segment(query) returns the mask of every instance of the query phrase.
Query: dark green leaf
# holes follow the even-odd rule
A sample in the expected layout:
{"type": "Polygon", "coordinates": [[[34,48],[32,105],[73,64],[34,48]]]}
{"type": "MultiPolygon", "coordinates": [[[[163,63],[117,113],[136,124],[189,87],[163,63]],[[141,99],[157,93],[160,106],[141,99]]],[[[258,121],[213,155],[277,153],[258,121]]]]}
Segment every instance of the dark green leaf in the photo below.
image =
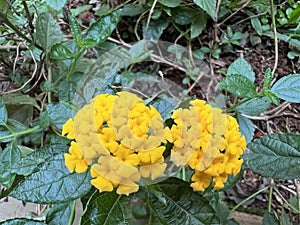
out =
{"type": "Polygon", "coordinates": [[[3,100],[6,106],[7,105],[32,105],[38,109],[40,108],[35,99],[31,97],[28,95],[24,95],[20,93],[13,93],[11,94],[3,95],[3,100]]]}
{"type": "Polygon", "coordinates": [[[127,4],[122,8],[121,15],[122,16],[129,16],[133,17],[139,15],[144,12],[144,11],[148,9],[143,5],[139,4],[127,4]]]}
{"type": "Polygon", "coordinates": [[[151,105],[156,108],[161,115],[163,119],[164,120],[165,120],[171,117],[171,112],[175,109],[177,101],[177,99],[167,98],[159,98],[153,102],[151,102],[151,105]]]}
{"type": "Polygon", "coordinates": [[[61,60],[72,59],[77,55],[75,54],[74,54],[66,47],[64,43],[58,43],[60,44],[55,44],[51,49],[51,58],[57,60],[61,60]]]}
{"type": "Polygon", "coordinates": [[[298,22],[300,15],[300,5],[297,5],[299,6],[295,9],[293,11],[290,16],[289,23],[290,24],[298,24],[299,20],[298,22]]]}
{"type": "Polygon", "coordinates": [[[46,3],[52,8],[57,11],[61,10],[64,6],[66,4],[67,0],[45,0],[46,3]]]}
{"type": "Polygon", "coordinates": [[[166,204],[164,204],[150,191],[150,204],[154,214],[161,224],[167,225],[172,224],[189,225],[193,224],[194,225],[209,225],[218,220],[214,210],[210,205],[208,200],[196,192],[194,192],[187,182],[176,178],[170,178],[160,183],[159,183],[163,196],[162,196],[165,200],[166,204]]]}
{"type": "Polygon", "coordinates": [[[81,45],[81,41],[82,37],[80,28],[75,18],[71,15],[69,15],[69,20],[71,32],[77,46],[80,46],[81,45]]]}
{"type": "Polygon", "coordinates": [[[0,98],[0,126],[6,124],[7,120],[7,111],[3,101],[1,97],[0,98]]]}
{"type": "Polygon", "coordinates": [[[16,174],[21,175],[27,176],[34,172],[38,171],[38,168],[55,154],[57,154],[68,151],[68,145],[58,144],[54,144],[53,142],[53,144],[45,146],[33,152],[25,157],[20,161],[16,162],[12,167],[11,171],[16,174]]]}
{"type": "Polygon", "coordinates": [[[47,160],[41,167],[38,171],[30,175],[23,181],[18,184],[17,188],[10,193],[10,196],[22,201],[28,202],[32,202],[44,204],[52,204],[61,203],[69,201],[74,200],[86,194],[91,188],[89,172],[81,173],[70,173],[65,165],[64,160],[63,154],[58,154],[47,160]]]}
{"type": "Polygon", "coordinates": [[[174,22],[181,25],[186,25],[192,23],[192,22],[197,14],[198,11],[197,11],[194,9],[187,7],[178,7],[173,10],[173,14],[172,18],[176,21],[174,22]]]}
{"type": "Polygon", "coordinates": [[[35,36],[37,43],[39,43],[47,54],[50,51],[51,47],[58,43],[62,42],[63,38],[62,31],[61,33],[60,27],[58,24],[49,13],[44,13],[40,15],[39,15],[37,19],[35,36]]]}
{"type": "Polygon", "coordinates": [[[15,219],[9,220],[2,222],[0,222],[0,225],[48,225],[42,222],[26,219],[24,218],[25,219],[15,219]]]}
{"type": "Polygon", "coordinates": [[[181,1],[182,0],[158,0],[159,3],[165,6],[170,7],[176,7],[180,5],[181,1]]]}
{"type": "Polygon", "coordinates": [[[72,211],[73,205],[77,202],[73,201],[69,201],[71,202],[68,202],[57,204],[52,207],[47,214],[46,221],[48,225],[65,225],[69,224],[70,216],[72,211]]]}
{"type": "Polygon", "coordinates": [[[282,99],[287,101],[296,103],[300,103],[300,74],[292,74],[283,77],[276,82],[272,87],[270,91],[278,97],[282,99]]]}
{"type": "Polygon", "coordinates": [[[260,20],[256,17],[255,17],[251,19],[251,23],[253,28],[254,28],[258,35],[262,35],[263,32],[260,20]]]}
{"type": "Polygon", "coordinates": [[[241,134],[245,136],[247,143],[250,143],[254,135],[254,131],[255,131],[254,125],[251,120],[239,114],[238,117],[238,121],[241,134]]]}
{"type": "Polygon", "coordinates": [[[131,218],[130,205],[130,201],[129,197],[123,195],[119,195],[115,192],[99,193],[97,190],[91,197],[82,217],[81,221],[81,225],[123,225],[128,224],[131,218]]]}
{"type": "Polygon", "coordinates": [[[300,170],[300,135],[288,133],[284,134],[272,134],[261,138],[247,145],[252,152],[245,155],[246,160],[249,168],[258,173],[264,176],[271,177],[275,179],[294,179],[299,178],[300,170]]]}
{"type": "Polygon", "coordinates": [[[215,0],[193,0],[193,2],[203,9],[203,10],[211,16],[211,18],[215,20],[215,16],[216,6],[217,1],[215,0]]]}
{"type": "Polygon", "coordinates": [[[207,21],[207,17],[205,13],[203,12],[199,12],[199,13],[196,17],[192,22],[191,27],[191,37],[192,39],[198,37],[202,32],[206,26],[207,21]]]}
{"type": "Polygon", "coordinates": [[[12,184],[14,180],[15,176],[15,175],[12,171],[12,169],[15,163],[16,163],[21,159],[21,155],[19,150],[17,146],[15,144],[11,144],[13,145],[9,146],[2,151],[0,151],[0,184],[1,184],[7,188],[9,188],[12,184]]]}
{"type": "Polygon", "coordinates": [[[262,225],[278,225],[280,224],[276,217],[272,214],[268,212],[265,212],[263,218],[262,225]]]}
{"type": "Polygon", "coordinates": [[[79,6],[76,6],[76,8],[72,8],[70,9],[71,13],[71,15],[75,17],[88,10],[92,8],[94,6],[90,5],[83,5],[79,6]]]}
{"type": "Polygon", "coordinates": [[[143,27],[143,31],[144,35],[146,38],[146,40],[158,40],[161,36],[164,30],[168,27],[169,23],[167,20],[160,19],[158,20],[151,20],[148,27],[148,30],[144,30],[146,29],[146,21],[144,22],[143,27]]]}
{"type": "Polygon", "coordinates": [[[219,87],[221,90],[225,90],[238,96],[251,98],[256,97],[257,93],[256,94],[256,89],[253,82],[251,81],[246,77],[242,75],[235,74],[226,77],[222,80],[219,83],[219,87]]]}
{"type": "Polygon", "coordinates": [[[251,66],[243,57],[240,57],[234,61],[229,67],[227,71],[226,76],[234,75],[236,74],[244,76],[250,80],[250,81],[254,82],[255,78],[255,74],[251,66]]]}
{"type": "Polygon", "coordinates": [[[71,104],[67,102],[62,101],[58,103],[52,103],[46,104],[45,111],[44,111],[41,119],[42,127],[46,127],[43,125],[54,125],[58,127],[60,129],[62,129],[63,124],[70,118],[73,116],[72,106],[71,104]]]}
{"type": "Polygon", "coordinates": [[[270,68],[268,68],[265,73],[264,80],[263,91],[269,90],[268,89],[272,81],[273,75],[272,77],[272,72],[270,68]]]}
{"type": "Polygon", "coordinates": [[[255,116],[261,113],[266,111],[269,107],[271,102],[269,98],[268,97],[264,97],[260,98],[259,97],[255,97],[241,104],[236,106],[237,111],[238,111],[251,116],[255,116]]]}
{"type": "Polygon", "coordinates": [[[86,33],[85,39],[91,39],[95,41],[96,41],[97,44],[99,44],[105,41],[111,34],[115,28],[119,21],[120,17],[120,11],[114,11],[114,12],[110,14],[100,18],[91,25],[89,27],[86,33]]]}

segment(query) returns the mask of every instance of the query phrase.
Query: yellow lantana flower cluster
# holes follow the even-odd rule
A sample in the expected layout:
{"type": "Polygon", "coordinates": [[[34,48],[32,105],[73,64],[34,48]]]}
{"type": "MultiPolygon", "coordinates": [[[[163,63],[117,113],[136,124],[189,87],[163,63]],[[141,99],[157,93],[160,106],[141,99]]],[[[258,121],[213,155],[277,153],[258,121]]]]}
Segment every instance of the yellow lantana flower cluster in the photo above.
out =
{"type": "Polygon", "coordinates": [[[173,112],[171,118],[175,121],[167,134],[167,139],[174,144],[171,154],[171,160],[178,166],[188,166],[195,171],[191,179],[192,183],[191,185],[195,191],[203,191],[212,183],[215,189],[222,189],[229,175],[238,175],[243,161],[240,157],[246,148],[246,142],[245,137],[240,134],[237,121],[231,116],[223,114],[220,109],[212,107],[202,100],[192,100],[188,109],[178,109],[173,112]]]}
{"type": "Polygon", "coordinates": [[[90,165],[90,172],[92,177],[91,184],[101,191],[111,191],[116,188],[118,194],[129,194],[138,190],[143,178],[153,180],[163,175],[166,168],[163,155],[166,147],[161,143],[165,142],[165,130],[162,118],[159,112],[152,106],[149,107],[144,104],[142,99],[131,93],[127,92],[120,92],[115,95],[101,94],[91,100],[89,104],[85,106],[77,112],[73,119],[69,119],[63,126],[62,135],[67,134],[68,139],[73,139],[69,149],[69,153],[65,153],[65,163],[70,172],[76,171],[78,173],[85,172],[90,165]]]}

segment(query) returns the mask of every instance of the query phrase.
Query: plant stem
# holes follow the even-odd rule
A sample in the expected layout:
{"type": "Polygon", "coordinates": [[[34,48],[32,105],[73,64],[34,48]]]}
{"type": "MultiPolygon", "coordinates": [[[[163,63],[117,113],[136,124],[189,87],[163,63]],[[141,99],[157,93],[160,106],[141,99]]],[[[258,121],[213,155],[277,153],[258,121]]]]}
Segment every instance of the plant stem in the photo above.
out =
{"type": "MultiPolygon", "coordinates": [[[[45,61],[47,66],[47,78],[50,83],[52,82],[52,68],[51,66],[50,55],[48,54],[47,53],[45,61]]],[[[48,102],[49,104],[52,100],[51,97],[51,92],[49,92],[47,93],[48,97],[48,102]]]]}
{"type": "Polygon", "coordinates": [[[43,48],[34,41],[30,39],[19,30],[19,28],[14,25],[7,19],[5,14],[0,11],[0,21],[2,21],[4,23],[15,32],[18,36],[22,38],[29,43],[33,44],[35,46],[41,50],[43,50],[43,48]]]}
{"type": "Polygon", "coordinates": [[[269,187],[267,186],[251,195],[242,201],[233,208],[230,212],[231,213],[233,212],[239,207],[254,197],[263,192],[267,190],[269,187]]]}
{"type": "Polygon", "coordinates": [[[273,76],[277,68],[278,62],[278,43],[277,32],[276,25],[275,12],[275,8],[273,0],[270,0],[271,8],[271,14],[272,22],[274,37],[275,59],[274,66],[272,72],[272,74],[273,76]]]}
{"type": "Polygon", "coordinates": [[[75,215],[76,201],[75,199],[73,202],[71,213],[69,219],[68,225],[72,225],[73,223],[73,222],[75,215]]]}
{"type": "Polygon", "coordinates": [[[32,132],[37,131],[41,129],[39,126],[35,126],[37,127],[30,128],[26,130],[19,132],[13,133],[9,135],[2,137],[0,137],[0,142],[10,138],[15,138],[19,136],[27,134],[32,132]]]}
{"type": "Polygon", "coordinates": [[[268,212],[271,213],[271,208],[272,210],[271,206],[272,208],[272,199],[274,184],[274,179],[272,178],[270,178],[270,188],[269,192],[268,205],[268,212]]]}

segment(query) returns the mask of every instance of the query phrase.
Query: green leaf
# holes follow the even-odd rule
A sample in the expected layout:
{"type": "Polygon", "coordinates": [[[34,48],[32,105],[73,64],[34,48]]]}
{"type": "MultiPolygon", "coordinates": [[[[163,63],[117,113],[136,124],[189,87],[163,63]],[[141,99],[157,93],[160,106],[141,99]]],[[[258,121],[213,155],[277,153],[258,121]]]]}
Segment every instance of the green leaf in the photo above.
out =
{"type": "Polygon", "coordinates": [[[57,204],[52,207],[47,214],[46,221],[48,225],[65,225],[69,224],[70,217],[73,207],[73,206],[75,203],[75,201],[72,201],[68,202],[57,204]]]}
{"type": "Polygon", "coordinates": [[[290,16],[289,23],[290,24],[297,24],[300,16],[300,5],[297,5],[299,6],[295,9],[293,11],[290,16]]]}
{"type": "Polygon", "coordinates": [[[114,12],[110,14],[103,17],[101,17],[95,21],[92,25],[90,25],[86,32],[85,40],[86,39],[90,39],[94,40],[97,44],[100,44],[106,40],[111,34],[115,28],[119,21],[120,17],[120,11],[114,11],[114,12]]]}
{"type": "Polygon", "coordinates": [[[71,32],[77,46],[80,46],[81,45],[81,41],[82,37],[80,28],[75,18],[71,15],[69,15],[69,20],[71,32]]]}
{"type": "Polygon", "coordinates": [[[245,136],[247,143],[250,143],[254,135],[254,131],[255,131],[254,125],[251,120],[246,117],[242,116],[243,115],[238,114],[238,122],[241,134],[245,136]]]}
{"type": "Polygon", "coordinates": [[[272,72],[270,68],[268,68],[265,73],[264,80],[263,91],[264,91],[268,90],[270,85],[272,81],[273,75],[272,77],[272,72]]]}
{"type": "Polygon", "coordinates": [[[226,76],[234,75],[236,74],[244,76],[250,80],[250,81],[254,82],[255,78],[255,74],[251,66],[243,57],[240,57],[234,61],[229,67],[227,71],[226,76]]]}
{"type": "Polygon", "coordinates": [[[271,102],[269,98],[268,97],[264,97],[260,98],[259,97],[255,97],[241,104],[236,106],[237,111],[238,111],[251,116],[255,116],[261,113],[266,111],[269,107],[271,102]]]}
{"type": "Polygon", "coordinates": [[[64,43],[58,43],[60,44],[55,44],[51,49],[51,58],[57,60],[61,60],[72,59],[76,57],[76,54],[71,52],[71,50],[70,50],[66,47],[64,43]]]}
{"type": "Polygon", "coordinates": [[[191,224],[195,225],[212,224],[218,220],[214,210],[210,205],[208,200],[196,192],[194,192],[187,182],[176,178],[170,178],[158,184],[165,200],[166,204],[161,201],[154,195],[150,188],[150,204],[152,209],[155,216],[160,222],[160,224],[168,225],[171,224],[189,225],[191,224]]]}
{"type": "Polygon", "coordinates": [[[280,224],[276,217],[271,213],[267,212],[265,212],[263,218],[262,225],[278,225],[280,224]]]}
{"type": "Polygon", "coordinates": [[[146,11],[147,9],[144,5],[140,4],[127,4],[122,8],[121,15],[122,16],[127,16],[134,17],[139,15],[146,11]]]}
{"type": "Polygon", "coordinates": [[[15,219],[9,220],[2,222],[0,222],[0,225],[48,225],[42,222],[31,220],[23,218],[20,219],[15,219]]]}
{"type": "Polygon", "coordinates": [[[300,177],[300,135],[288,133],[284,134],[272,134],[261,138],[256,140],[248,145],[249,148],[252,152],[245,155],[246,160],[249,168],[258,173],[264,176],[267,176],[276,179],[295,179],[300,177]]]}
{"type": "Polygon", "coordinates": [[[18,148],[15,144],[11,144],[13,145],[7,147],[2,151],[0,153],[0,184],[1,184],[7,188],[9,188],[12,184],[15,178],[15,174],[12,171],[13,165],[18,162],[21,158],[21,154],[18,148]]]}
{"type": "Polygon", "coordinates": [[[72,16],[75,17],[84,12],[92,8],[94,6],[90,5],[84,5],[80,6],[76,6],[76,8],[72,8],[70,9],[71,13],[72,16]]]}
{"type": "Polygon", "coordinates": [[[181,2],[181,0],[158,0],[159,3],[163,5],[169,7],[173,7],[171,8],[179,6],[181,2]]]}
{"type": "Polygon", "coordinates": [[[218,1],[214,0],[193,0],[193,2],[203,9],[203,10],[211,16],[211,18],[215,20],[216,3],[218,1]]]}
{"type": "Polygon", "coordinates": [[[158,40],[161,36],[162,35],[164,30],[168,27],[169,23],[167,20],[160,19],[158,20],[151,20],[148,27],[148,30],[146,30],[146,21],[144,22],[143,27],[143,31],[146,40],[158,40]]]}
{"type": "Polygon", "coordinates": [[[29,96],[30,95],[26,95],[19,93],[13,93],[11,94],[3,95],[3,100],[6,106],[7,105],[31,105],[37,108],[38,109],[40,108],[35,99],[29,96]]]}
{"type": "Polygon", "coordinates": [[[283,77],[276,82],[272,87],[270,91],[270,92],[274,94],[278,97],[284,100],[295,103],[300,103],[300,74],[292,74],[283,77]]]}
{"type": "Polygon", "coordinates": [[[251,19],[251,23],[253,28],[254,28],[257,33],[257,34],[261,36],[263,32],[260,20],[256,17],[255,17],[251,19]]]}
{"type": "Polygon", "coordinates": [[[48,5],[52,8],[57,11],[60,11],[64,6],[66,4],[67,0],[45,0],[45,1],[47,4],[48,5]]]}
{"type": "Polygon", "coordinates": [[[176,24],[182,25],[186,25],[192,23],[193,20],[197,14],[198,11],[197,11],[194,9],[187,7],[178,7],[173,10],[173,14],[172,19],[174,19],[176,24]]]}
{"type": "Polygon", "coordinates": [[[52,204],[61,203],[69,201],[74,200],[84,195],[89,191],[91,187],[90,182],[90,176],[88,171],[84,173],[70,173],[65,165],[64,160],[63,154],[58,154],[47,160],[41,167],[38,171],[33,173],[27,177],[24,181],[20,182],[16,188],[9,195],[21,201],[38,203],[45,204],[52,204]]]}
{"type": "Polygon", "coordinates": [[[68,145],[64,145],[59,143],[60,144],[53,144],[44,146],[28,155],[21,160],[13,164],[11,171],[19,175],[27,176],[34,172],[38,171],[38,168],[55,154],[57,154],[68,151],[68,145]]]}
{"type": "Polygon", "coordinates": [[[254,83],[246,77],[241,75],[235,74],[226,77],[220,81],[218,85],[221,90],[225,90],[238,96],[251,98],[256,97],[257,94],[256,91],[254,83]]]}
{"type": "Polygon", "coordinates": [[[67,102],[62,101],[58,103],[52,103],[46,104],[45,110],[42,114],[41,117],[41,121],[40,123],[41,127],[46,127],[50,125],[54,125],[58,127],[60,129],[62,129],[63,124],[70,118],[73,116],[72,106],[71,104],[67,102]]]}
{"type": "Polygon", "coordinates": [[[159,98],[155,100],[153,101],[155,102],[151,102],[151,105],[156,108],[161,115],[164,121],[165,120],[171,117],[171,112],[175,109],[177,101],[177,99],[171,98],[159,98]]]}
{"type": "Polygon", "coordinates": [[[192,39],[198,37],[202,32],[206,26],[207,21],[207,17],[205,13],[203,12],[199,12],[199,13],[196,17],[192,22],[191,27],[191,37],[192,39]]]}
{"type": "Polygon", "coordinates": [[[129,224],[131,218],[130,205],[130,198],[124,195],[119,195],[115,192],[100,193],[96,190],[91,197],[82,217],[81,221],[81,225],[99,225],[97,224],[106,225],[122,225],[129,224]]]}
{"type": "Polygon", "coordinates": [[[40,44],[46,53],[50,52],[51,47],[58,43],[62,42],[63,38],[62,31],[61,33],[60,27],[56,21],[54,19],[49,13],[43,13],[37,18],[36,27],[35,37],[38,44],[40,44]]]}
{"type": "Polygon", "coordinates": [[[0,95],[0,126],[3,125],[5,125],[7,121],[8,115],[7,116],[7,111],[2,98],[0,95]]]}

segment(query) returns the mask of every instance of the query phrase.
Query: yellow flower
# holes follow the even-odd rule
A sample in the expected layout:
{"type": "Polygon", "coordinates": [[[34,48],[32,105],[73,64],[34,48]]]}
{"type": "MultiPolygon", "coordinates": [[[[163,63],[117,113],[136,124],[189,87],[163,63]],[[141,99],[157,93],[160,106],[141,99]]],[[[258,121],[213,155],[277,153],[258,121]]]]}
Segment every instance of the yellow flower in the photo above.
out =
{"type": "Polygon", "coordinates": [[[64,155],[65,159],[65,163],[70,172],[73,172],[74,170],[75,169],[77,173],[82,173],[86,171],[88,167],[88,165],[84,158],[83,158],[82,154],[79,149],[78,145],[76,142],[72,141],[69,150],[70,154],[66,153],[64,155]]]}
{"type": "Polygon", "coordinates": [[[73,121],[71,117],[69,120],[68,118],[68,121],[63,125],[62,134],[63,135],[67,134],[67,138],[70,139],[74,139],[75,137],[74,132],[73,121]]]}
{"type": "Polygon", "coordinates": [[[231,116],[223,114],[220,109],[214,108],[207,104],[202,100],[195,100],[190,102],[190,107],[187,109],[178,109],[173,112],[172,116],[174,123],[171,128],[167,132],[167,139],[174,144],[171,154],[171,160],[177,166],[184,166],[189,165],[195,172],[192,178],[192,186],[194,190],[203,191],[212,183],[215,189],[223,188],[226,181],[229,175],[238,175],[243,161],[239,158],[246,148],[246,144],[245,137],[240,134],[237,121],[231,116]]]}
{"type": "Polygon", "coordinates": [[[72,173],[75,167],[77,172],[83,170],[81,163],[85,163],[85,172],[87,169],[88,165],[92,165],[90,170],[92,178],[91,184],[97,188],[100,192],[107,191],[112,191],[115,187],[118,194],[129,194],[138,190],[141,177],[148,178],[153,180],[163,175],[166,168],[163,155],[165,147],[160,145],[165,142],[166,133],[162,118],[158,111],[154,107],[144,105],[143,100],[134,94],[127,92],[120,92],[115,95],[101,94],[92,99],[89,104],[86,105],[78,111],[73,120],[68,120],[64,126],[62,133],[75,140],[71,145],[69,151],[74,152],[73,147],[76,143],[76,154],[65,154],[65,159],[66,165],[72,173]]]}

